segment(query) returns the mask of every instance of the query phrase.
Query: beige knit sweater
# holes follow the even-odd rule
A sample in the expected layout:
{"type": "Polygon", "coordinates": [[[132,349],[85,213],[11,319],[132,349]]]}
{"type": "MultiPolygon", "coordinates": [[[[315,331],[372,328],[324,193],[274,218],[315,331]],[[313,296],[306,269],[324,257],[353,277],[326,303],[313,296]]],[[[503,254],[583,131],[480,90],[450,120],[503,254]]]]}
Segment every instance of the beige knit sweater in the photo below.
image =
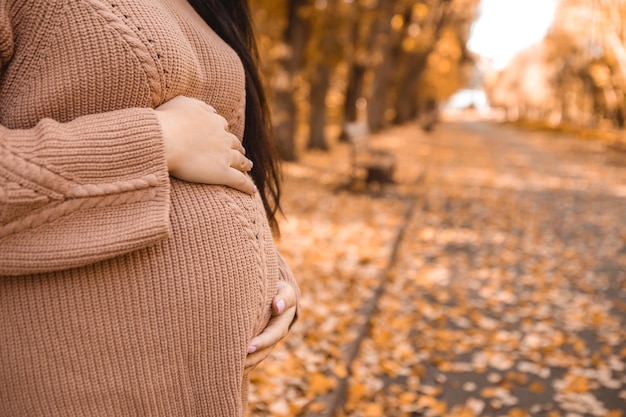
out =
{"type": "Polygon", "coordinates": [[[275,247],[260,199],[225,187],[187,183],[168,177],[160,129],[153,108],[176,96],[184,95],[204,100],[226,117],[234,134],[243,136],[245,98],[243,68],[236,55],[201,19],[184,0],[0,0],[0,417],[242,416],[245,411],[246,385],[243,370],[249,340],[266,326],[279,279],[298,287],[275,247]]]}

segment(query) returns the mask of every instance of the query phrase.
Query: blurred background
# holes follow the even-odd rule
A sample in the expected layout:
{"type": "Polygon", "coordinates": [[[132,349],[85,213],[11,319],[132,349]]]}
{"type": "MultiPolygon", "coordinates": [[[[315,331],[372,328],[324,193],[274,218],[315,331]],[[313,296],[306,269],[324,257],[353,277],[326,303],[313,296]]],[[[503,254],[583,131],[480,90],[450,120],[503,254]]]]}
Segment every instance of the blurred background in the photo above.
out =
{"type": "Polygon", "coordinates": [[[268,88],[274,128],[284,168],[283,220],[278,245],[300,281],[303,296],[299,319],[290,335],[252,375],[248,416],[473,416],[620,417],[626,413],[626,0],[251,0],[264,80],[268,88]]]}
{"type": "Polygon", "coordinates": [[[537,122],[551,127],[574,128],[624,128],[626,56],[624,21],[626,6],[622,0],[441,0],[435,1],[387,0],[317,0],[273,1],[253,0],[254,17],[257,23],[264,73],[271,92],[276,130],[284,160],[294,160],[303,148],[327,149],[341,132],[335,129],[362,116],[372,131],[416,120],[427,126],[436,120],[436,114],[447,107],[458,109],[474,108],[502,120],[537,122]]]}

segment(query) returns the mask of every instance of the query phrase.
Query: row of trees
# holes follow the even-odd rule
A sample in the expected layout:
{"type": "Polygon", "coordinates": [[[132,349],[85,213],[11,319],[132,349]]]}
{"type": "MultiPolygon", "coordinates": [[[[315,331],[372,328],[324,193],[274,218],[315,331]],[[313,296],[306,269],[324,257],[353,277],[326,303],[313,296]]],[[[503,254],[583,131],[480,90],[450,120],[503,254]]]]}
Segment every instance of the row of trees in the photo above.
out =
{"type": "Polygon", "coordinates": [[[273,121],[281,155],[285,160],[295,160],[301,148],[329,149],[334,138],[342,136],[341,128],[347,122],[360,121],[366,123],[373,132],[391,124],[406,123],[435,111],[438,103],[447,99],[471,77],[475,61],[465,46],[479,0],[252,0],[253,17],[256,23],[265,81],[269,87],[273,121]],[[334,135],[332,127],[339,127],[334,135]]]}
{"type": "Polygon", "coordinates": [[[546,121],[553,126],[561,125],[588,128],[605,127],[624,128],[626,119],[626,21],[626,0],[560,0],[553,26],[543,41],[518,55],[505,70],[486,76],[486,89],[492,106],[503,109],[509,120],[524,119],[534,121],[546,121]]]}

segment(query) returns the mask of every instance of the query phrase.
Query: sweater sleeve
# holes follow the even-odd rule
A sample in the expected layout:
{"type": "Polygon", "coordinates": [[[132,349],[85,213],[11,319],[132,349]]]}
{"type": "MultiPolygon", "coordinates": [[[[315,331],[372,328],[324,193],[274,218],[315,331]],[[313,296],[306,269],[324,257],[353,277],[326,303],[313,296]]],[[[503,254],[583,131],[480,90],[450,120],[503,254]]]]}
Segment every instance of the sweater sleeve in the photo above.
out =
{"type": "MultiPolygon", "coordinates": [[[[29,129],[16,129],[0,121],[0,275],[15,275],[59,270],[88,264],[147,246],[166,237],[169,232],[169,179],[164,154],[162,134],[154,109],[146,108],[131,108],[98,114],[88,115],[63,123],[50,119],[42,119],[29,129]]],[[[9,16],[9,1],[0,0],[0,79],[14,53],[15,43],[9,16]]]]}
{"type": "Polygon", "coordinates": [[[147,246],[167,236],[169,232],[169,178],[165,161],[160,126],[152,109],[134,108],[80,117],[66,124],[43,118],[33,129],[15,130],[0,126],[0,276],[51,271],[84,265],[147,246]]]}

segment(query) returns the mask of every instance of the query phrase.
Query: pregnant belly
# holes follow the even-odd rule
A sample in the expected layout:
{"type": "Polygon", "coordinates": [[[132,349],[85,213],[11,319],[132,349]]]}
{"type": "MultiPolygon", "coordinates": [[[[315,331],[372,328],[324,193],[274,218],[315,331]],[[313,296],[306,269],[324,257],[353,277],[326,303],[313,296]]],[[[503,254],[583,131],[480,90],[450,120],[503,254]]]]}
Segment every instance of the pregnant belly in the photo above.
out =
{"type": "Polygon", "coordinates": [[[171,184],[172,208],[171,217],[174,233],[186,233],[194,230],[202,232],[204,236],[229,241],[237,238],[245,240],[253,239],[260,242],[270,232],[261,198],[257,195],[252,196],[228,187],[198,184],[172,179],[171,184]]]}
{"type": "Polygon", "coordinates": [[[186,260],[185,269],[195,271],[201,275],[198,279],[212,281],[207,283],[216,291],[224,291],[228,288],[235,288],[236,292],[224,293],[225,302],[230,303],[230,308],[256,310],[260,316],[254,332],[260,331],[269,318],[271,300],[277,290],[278,276],[278,258],[272,235],[265,214],[262,201],[258,195],[251,196],[227,187],[188,183],[173,179],[172,184],[172,210],[171,214],[173,233],[170,242],[177,258],[186,260]]]}
{"type": "MultiPolygon", "coordinates": [[[[0,280],[0,311],[11,312],[0,318],[0,332],[3,336],[4,355],[0,355],[0,383],[6,390],[0,390],[0,408],[13,411],[26,404],[30,407],[33,398],[42,398],[36,405],[55,406],[67,411],[64,415],[105,415],[101,404],[107,404],[106,415],[135,415],[138,402],[124,403],[127,399],[167,405],[152,414],[163,413],[186,398],[181,393],[190,392],[194,396],[204,389],[207,396],[219,391],[211,385],[229,375],[234,384],[241,383],[249,341],[265,327],[270,316],[270,303],[277,290],[278,274],[278,257],[265,217],[261,200],[227,188],[184,183],[173,180],[172,185],[172,235],[156,245],[88,266],[34,277],[14,277],[0,280]],[[81,412],[97,406],[101,408],[91,414],[81,412]],[[126,405],[130,408],[126,411],[119,409],[126,405]]],[[[17,416],[34,415],[30,413],[8,412],[17,416]]]]}

